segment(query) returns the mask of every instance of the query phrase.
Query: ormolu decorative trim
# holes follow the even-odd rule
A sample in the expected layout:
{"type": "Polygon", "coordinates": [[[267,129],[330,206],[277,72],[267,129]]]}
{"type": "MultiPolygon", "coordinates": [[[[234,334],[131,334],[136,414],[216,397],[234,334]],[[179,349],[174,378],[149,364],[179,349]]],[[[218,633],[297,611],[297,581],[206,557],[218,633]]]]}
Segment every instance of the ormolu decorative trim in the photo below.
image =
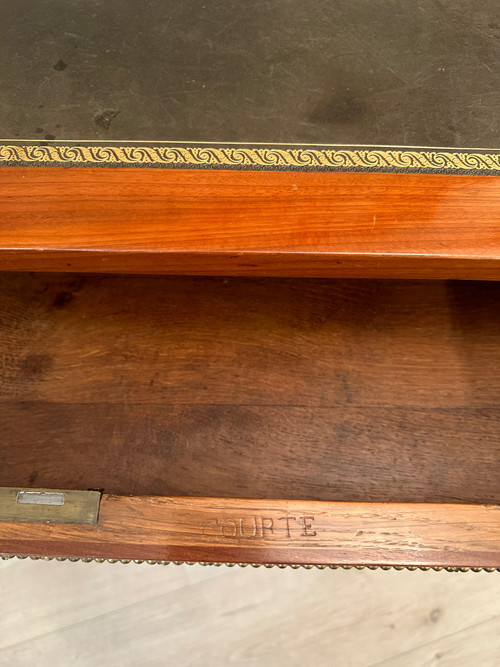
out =
{"type": "Polygon", "coordinates": [[[500,173],[500,154],[488,152],[456,152],[438,149],[432,150],[330,147],[326,148],[308,147],[287,148],[279,147],[258,147],[146,145],[142,146],[110,145],[17,145],[13,143],[0,145],[0,163],[56,165],[60,164],[126,166],[160,166],[183,167],[281,169],[324,169],[430,171],[456,171],[500,173]]]}
{"type": "Polygon", "coordinates": [[[391,570],[428,571],[467,572],[500,572],[500,568],[480,567],[424,566],[373,565],[303,564],[240,563],[222,562],[187,561],[149,560],[125,559],[113,559],[78,557],[44,556],[1,554],[0,559],[9,560],[13,558],[50,561],[54,560],[59,561],[81,562],[88,563],[94,562],[99,563],[143,564],[156,565],[195,565],[219,567],[223,566],[230,567],[237,567],[270,568],[277,567],[281,569],[289,568],[296,569],[348,569],[391,570]]]}

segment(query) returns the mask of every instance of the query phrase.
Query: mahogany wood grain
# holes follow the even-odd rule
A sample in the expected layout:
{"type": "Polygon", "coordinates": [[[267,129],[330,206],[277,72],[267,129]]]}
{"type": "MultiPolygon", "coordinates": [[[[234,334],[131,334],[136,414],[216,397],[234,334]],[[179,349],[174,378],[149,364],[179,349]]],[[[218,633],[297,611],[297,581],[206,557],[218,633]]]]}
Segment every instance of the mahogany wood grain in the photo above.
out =
{"type": "Polygon", "coordinates": [[[500,409],[458,409],[317,408],[293,407],[128,405],[3,403],[0,407],[2,442],[0,449],[0,485],[77,489],[95,488],[121,494],[198,495],[328,500],[426,502],[463,502],[500,503],[500,409]]]}
{"type": "Polygon", "coordinates": [[[31,524],[0,522],[0,554],[44,555],[101,558],[307,564],[345,564],[476,567],[500,567],[500,506],[378,503],[341,503],[304,501],[201,498],[131,497],[105,495],[102,500],[98,524],[94,526],[31,524]]]}
{"type": "Polygon", "coordinates": [[[495,503],[500,501],[500,375],[500,283],[466,282],[164,277],[9,274],[0,275],[0,484],[57,488],[100,488],[109,493],[144,495],[218,496],[363,501],[495,503]]]}
{"type": "Polygon", "coordinates": [[[294,276],[463,278],[498,279],[500,275],[500,178],[487,176],[359,173],[242,172],[236,171],[130,169],[6,167],[0,169],[0,269],[9,270],[294,276]]]}
{"type": "Polygon", "coordinates": [[[3,363],[0,379],[0,399],[26,402],[209,405],[217,404],[321,407],[354,406],[426,408],[496,407],[500,400],[498,366],[500,351],[500,284],[493,282],[400,281],[289,279],[57,275],[0,273],[0,347],[3,363]]]}

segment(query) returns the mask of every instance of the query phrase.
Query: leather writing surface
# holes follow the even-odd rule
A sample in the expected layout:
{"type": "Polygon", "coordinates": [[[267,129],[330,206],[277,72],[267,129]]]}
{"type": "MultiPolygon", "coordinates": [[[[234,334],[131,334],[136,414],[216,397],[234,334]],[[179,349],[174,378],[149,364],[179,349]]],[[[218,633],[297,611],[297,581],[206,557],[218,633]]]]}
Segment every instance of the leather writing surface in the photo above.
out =
{"type": "Polygon", "coordinates": [[[82,164],[264,168],[360,169],[500,172],[498,143],[500,90],[500,17],[496,1],[459,0],[400,2],[396,0],[311,0],[305,3],[294,0],[146,0],[139,3],[134,0],[20,0],[1,3],[2,103],[0,107],[0,159],[3,163],[82,164]]]}

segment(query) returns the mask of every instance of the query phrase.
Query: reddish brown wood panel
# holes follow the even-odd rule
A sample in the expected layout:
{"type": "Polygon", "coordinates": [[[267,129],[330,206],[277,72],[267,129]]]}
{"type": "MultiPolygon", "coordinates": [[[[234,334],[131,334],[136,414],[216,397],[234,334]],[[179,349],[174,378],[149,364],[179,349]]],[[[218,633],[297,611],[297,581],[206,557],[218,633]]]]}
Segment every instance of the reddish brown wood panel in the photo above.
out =
{"type": "Polygon", "coordinates": [[[20,274],[0,275],[0,484],[60,488],[103,488],[108,494],[271,497],[324,500],[494,503],[500,501],[500,375],[500,282],[369,281],[20,274]]]}
{"type": "Polygon", "coordinates": [[[475,567],[500,567],[500,508],[496,506],[376,503],[342,503],[277,500],[240,500],[234,499],[103,496],[98,526],[30,524],[0,522],[0,554],[15,554],[134,559],[275,563],[393,565],[475,567]]]}
{"type": "Polygon", "coordinates": [[[6,270],[159,273],[225,275],[464,278],[498,279],[500,275],[500,178],[487,176],[348,173],[246,172],[237,171],[73,168],[5,167],[0,170],[0,267],[6,270]]]}
{"type": "Polygon", "coordinates": [[[424,502],[459,502],[500,503],[500,409],[416,410],[407,409],[216,406],[75,405],[4,403],[0,405],[1,446],[0,451],[0,486],[35,486],[76,489],[97,488],[120,494],[198,495],[329,500],[424,502]]]}
{"type": "Polygon", "coordinates": [[[285,279],[52,275],[0,274],[0,348],[3,364],[0,380],[0,400],[62,403],[219,404],[320,407],[355,406],[427,408],[495,407],[500,401],[498,365],[500,354],[500,287],[499,283],[353,280],[343,281],[285,279]]]}

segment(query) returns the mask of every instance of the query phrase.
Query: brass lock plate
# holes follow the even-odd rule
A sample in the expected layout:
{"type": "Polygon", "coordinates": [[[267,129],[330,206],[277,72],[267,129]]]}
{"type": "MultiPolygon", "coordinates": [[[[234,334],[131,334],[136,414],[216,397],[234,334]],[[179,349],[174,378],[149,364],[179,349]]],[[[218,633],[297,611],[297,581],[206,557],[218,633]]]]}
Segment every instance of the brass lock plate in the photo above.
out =
{"type": "Polygon", "coordinates": [[[46,489],[31,489],[15,487],[0,487],[0,521],[75,524],[85,524],[92,525],[97,523],[101,496],[99,491],[60,490],[46,489]]]}

